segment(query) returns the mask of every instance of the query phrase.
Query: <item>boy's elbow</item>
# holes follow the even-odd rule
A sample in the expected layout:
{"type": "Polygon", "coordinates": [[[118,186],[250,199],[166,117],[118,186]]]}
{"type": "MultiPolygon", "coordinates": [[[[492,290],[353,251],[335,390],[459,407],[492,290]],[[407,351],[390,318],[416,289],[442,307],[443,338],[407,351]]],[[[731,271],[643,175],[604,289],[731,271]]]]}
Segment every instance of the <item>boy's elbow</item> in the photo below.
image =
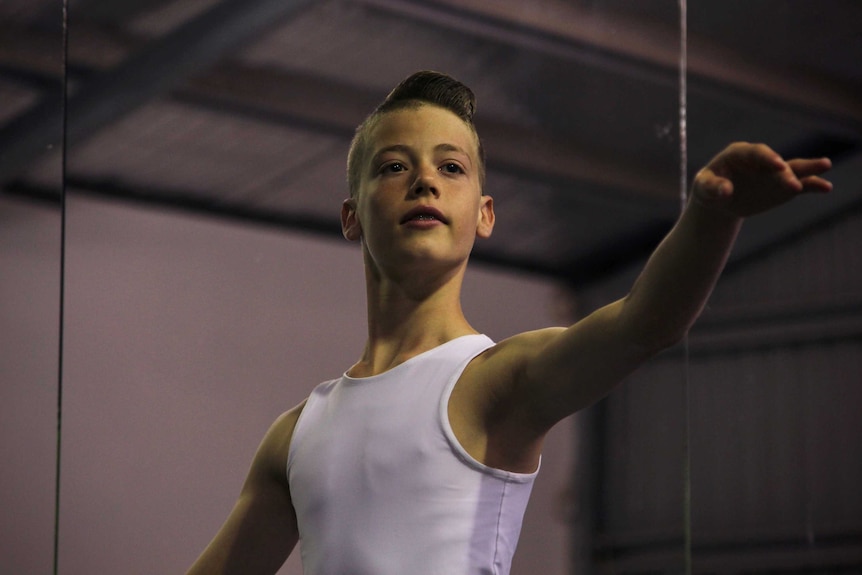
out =
{"type": "Polygon", "coordinates": [[[688,325],[685,329],[673,331],[656,338],[654,353],[659,353],[675,346],[682,342],[688,333],[688,325]]]}
{"type": "Polygon", "coordinates": [[[634,302],[630,296],[624,300],[624,305],[620,311],[620,325],[631,341],[649,355],[654,355],[679,344],[687,335],[700,314],[701,309],[688,309],[670,308],[666,306],[644,305],[642,301],[634,302]]]}
{"type": "Polygon", "coordinates": [[[636,346],[643,350],[644,355],[649,356],[653,356],[677,345],[682,342],[688,333],[691,326],[690,324],[678,325],[670,325],[663,322],[658,321],[654,322],[645,322],[637,327],[639,328],[632,331],[635,333],[634,339],[636,346]]]}

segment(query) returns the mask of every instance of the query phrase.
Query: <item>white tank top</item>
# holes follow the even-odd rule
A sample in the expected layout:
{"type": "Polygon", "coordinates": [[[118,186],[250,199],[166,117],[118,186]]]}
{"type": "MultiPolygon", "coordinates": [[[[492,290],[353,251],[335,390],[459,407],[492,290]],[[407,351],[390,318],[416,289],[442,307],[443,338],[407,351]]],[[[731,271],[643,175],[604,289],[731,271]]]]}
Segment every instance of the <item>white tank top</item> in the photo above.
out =
{"type": "Polygon", "coordinates": [[[345,377],[320,384],[311,394],[297,422],[289,450],[287,469],[290,491],[298,522],[304,575],[508,575],[533,481],[537,473],[521,474],[487,467],[470,456],[456,440],[448,419],[448,402],[452,389],[469,361],[494,343],[484,335],[471,335],[457,338],[413,358],[380,375],[364,378],[345,377]]]}

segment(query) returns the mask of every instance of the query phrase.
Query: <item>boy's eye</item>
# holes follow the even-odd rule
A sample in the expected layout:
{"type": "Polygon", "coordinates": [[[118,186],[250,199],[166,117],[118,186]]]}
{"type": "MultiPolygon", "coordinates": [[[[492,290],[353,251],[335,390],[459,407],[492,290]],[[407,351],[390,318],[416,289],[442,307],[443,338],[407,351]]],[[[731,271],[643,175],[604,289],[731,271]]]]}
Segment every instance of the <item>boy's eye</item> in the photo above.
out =
{"type": "Polygon", "coordinates": [[[397,162],[394,162],[387,164],[382,167],[381,172],[393,172],[395,173],[404,171],[406,169],[403,163],[397,162]]]}
{"type": "Polygon", "coordinates": [[[463,171],[460,165],[456,163],[451,162],[444,165],[441,169],[448,173],[462,173],[463,171]]]}

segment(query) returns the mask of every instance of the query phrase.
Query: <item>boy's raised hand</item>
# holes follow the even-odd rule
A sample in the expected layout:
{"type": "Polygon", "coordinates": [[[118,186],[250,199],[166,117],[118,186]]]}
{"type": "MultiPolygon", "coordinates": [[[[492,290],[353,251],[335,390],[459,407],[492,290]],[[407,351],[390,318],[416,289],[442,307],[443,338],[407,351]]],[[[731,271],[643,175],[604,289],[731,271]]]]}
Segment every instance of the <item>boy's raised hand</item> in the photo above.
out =
{"type": "Polygon", "coordinates": [[[692,200],[710,208],[718,209],[738,217],[747,217],[765,211],[782,204],[802,193],[823,193],[832,190],[832,184],[820,176],[832,167],[829,158],[785,160],[765,144],[733,143],[717,155],[695,176],[692,188],[692,200]]]}

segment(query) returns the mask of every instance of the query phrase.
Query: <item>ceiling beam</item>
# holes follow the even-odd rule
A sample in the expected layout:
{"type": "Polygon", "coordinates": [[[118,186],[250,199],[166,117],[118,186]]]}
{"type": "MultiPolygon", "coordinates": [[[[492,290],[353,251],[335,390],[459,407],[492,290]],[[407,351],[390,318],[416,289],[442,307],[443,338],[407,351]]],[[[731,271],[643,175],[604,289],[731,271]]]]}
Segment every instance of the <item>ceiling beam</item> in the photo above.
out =
{"type": "Polygon", "coordinates": [[[152,12],[174,2],[174,0],[126,0],[119,2],[112,0],[79,0],[72,9],[74,13],[80,14],[85,13],[88,21],[123,25],[136,16],[152,12]]]}
{"type": "Polygon", "coordinates": [[[17,69],[47,76],[55,76],[58,80],[62,80],[62,62],[63,44],[61,34],[23,28],[14,26],[2,25],[0,29],[0,36],[3,40],[0,44],[0,66],[12,69],[17,69]]]}
{"type": "MultiPolygon", "coordinates": [[[[206,12],[186,23],[132,55],[120,65],[89,80],[69,97],[66,141],[70,144],[79,142],[137,107],[174,88],[202,69],[206,69],[225,54],[247,43],[266,30],[310,4],[312,0],[224,0],[206,12]]],[[[63,123],[64,108],[62,95],[49,94],[44,97],[42,103],[9,123],[0,133],[0,183],[8,181],[44,152],[46,142],[54,142],[63,123]]]]}

